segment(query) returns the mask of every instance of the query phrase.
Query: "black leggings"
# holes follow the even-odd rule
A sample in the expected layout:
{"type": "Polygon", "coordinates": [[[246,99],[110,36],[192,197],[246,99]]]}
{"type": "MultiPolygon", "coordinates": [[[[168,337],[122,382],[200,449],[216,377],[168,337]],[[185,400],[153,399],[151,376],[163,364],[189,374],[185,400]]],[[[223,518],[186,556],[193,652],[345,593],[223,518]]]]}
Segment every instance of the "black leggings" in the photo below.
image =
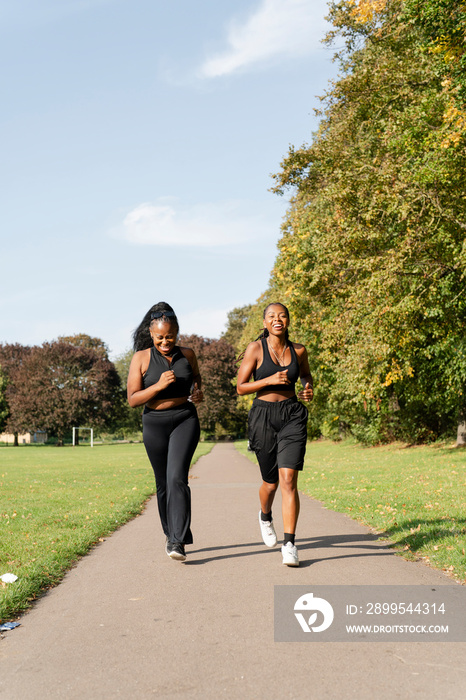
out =
{"type": "Polygon", "coordinates": [[[191,517],[191,496],[188,484],[188,474],[192,458],[200,436],[200,427],[196,409],[191,401],[171,409],[155,410],[145,408],[143,415],[143,441],[155,475],[159,513],[163,530],[170,542],[186,544],[191,544],[193,539],[190,527],[191,517]]]}

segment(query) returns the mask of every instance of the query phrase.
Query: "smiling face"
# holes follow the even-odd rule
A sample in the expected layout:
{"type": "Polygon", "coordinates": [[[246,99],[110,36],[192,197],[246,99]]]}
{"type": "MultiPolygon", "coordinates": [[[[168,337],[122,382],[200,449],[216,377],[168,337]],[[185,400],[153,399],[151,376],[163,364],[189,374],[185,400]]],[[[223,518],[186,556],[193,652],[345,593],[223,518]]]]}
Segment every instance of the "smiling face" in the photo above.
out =
{"type": "Polygon", "coordinates": [[[150,326],[150,332],[155,348],[163,355],[170,355],[176,343],[177,337],[177,329],[176,324],[161,320],[159,321],[154,320],[150,326]]]}
{"type": "Polygon", "coordinates": [[[268,330],[270,335],[279,336],[285,333],[285,332],[289,326],[289,319],[287,311],[281,304],[271,304],[265,310],[263,322],[264,328],[268,330]]]}

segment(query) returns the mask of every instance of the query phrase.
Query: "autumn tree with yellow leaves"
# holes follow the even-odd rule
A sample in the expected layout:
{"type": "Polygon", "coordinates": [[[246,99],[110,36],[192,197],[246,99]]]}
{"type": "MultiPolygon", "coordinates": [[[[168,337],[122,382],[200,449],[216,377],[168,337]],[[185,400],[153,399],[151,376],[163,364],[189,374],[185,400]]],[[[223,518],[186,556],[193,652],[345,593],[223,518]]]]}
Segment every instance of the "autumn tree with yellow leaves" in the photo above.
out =
{"type": "Polygon", "coordinates": [[[342,0],[330,3],[330,16],[334,28],[326,40],[339,46],[340,75],[322,99],[321,124],[311,143],[290,148],[275,179],[275,192],[293,192],[268,293],[287,302],[293,318],[296,338],[304,342],[310,351],[316,383],[316,401],[312,413],[313,428],[332,436],[346,429],[367,443],[400,439],[419,441],[439,438],[466,421],[465,385],[466,381],[466,155],[465,4],[446,0],[342,0]]]}

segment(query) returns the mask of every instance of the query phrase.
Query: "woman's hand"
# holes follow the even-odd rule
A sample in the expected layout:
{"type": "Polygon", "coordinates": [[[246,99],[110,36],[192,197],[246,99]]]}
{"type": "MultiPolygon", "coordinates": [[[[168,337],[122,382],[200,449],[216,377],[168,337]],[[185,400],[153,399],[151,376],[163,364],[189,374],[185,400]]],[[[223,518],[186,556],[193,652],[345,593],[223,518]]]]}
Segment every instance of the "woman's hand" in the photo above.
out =
{"type": "Polygon", "coordinates": [[[197,382],[196,384],[195,382],[193,389],[193,390],[189,398],[193,403],[198,404],[202,402],[204,398],[202,390],[198,388],[197,382]]]}
{"type": "Polygon", "coordinates": [[[299,400],[306,401],[312,401],[313,397],[313,389],[309,382],[307,382],[302,390],[298,392],[297,396],[299,400]]]}
{"type": "Polygon", "coordinates": [[[157,391],[159,392],[167,388],[168,386],[176,381],[175,373],[171,370],[166,370],[168,371],[163,372],[155,386],[157,387],[157,391]]]}
{"type": "Polygon", "coordinates": [[[268,385],[282,385],[280,384],[286,385],[291,383],[287,375],[288,370],[286,369],[282,371],[279,371],[273,375],[267,378],[268,382],[268,385]]]}

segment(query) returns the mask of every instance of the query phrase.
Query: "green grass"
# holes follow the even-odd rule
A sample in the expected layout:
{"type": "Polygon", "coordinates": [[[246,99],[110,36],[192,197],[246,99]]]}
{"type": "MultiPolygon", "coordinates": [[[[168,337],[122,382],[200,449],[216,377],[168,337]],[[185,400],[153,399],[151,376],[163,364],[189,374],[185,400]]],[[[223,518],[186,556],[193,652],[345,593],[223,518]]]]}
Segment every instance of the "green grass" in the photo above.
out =
{"type": "MultiPolygon", "coordinates": [[[[5,448],[0,451],[0,576],[10,572],[18,576],[17,582],[0,586],[0,621],[6,621],[25,610],[42,591],[59,582],[68,569],[95,544],[143,510],[145,502],[155,491],[154,475],[142,444],[121,444],[90,447],[67,447],[27,446],[5,448]]],[[[211,443],[199,443],[193,462],[213,448],[211,443]]]]}
{"type": "MultiPolygon", "coordinates": [[[[299,478],[299,488],[311,497],[320,501],[328,508],[345,514],[388,538],[397,551],[410,559],[420,559],[433,567],[441,569],[461,583],[466,583],[466,451],[445,445],[435,446],[408,447],[400,444],[368,448],[349,442],[316,441],[308,443],[304,469],[299,478]]],[[[255,456],[246,449],[246,441],[235,443],[240,451],[255,462],[255,456]]]]}

